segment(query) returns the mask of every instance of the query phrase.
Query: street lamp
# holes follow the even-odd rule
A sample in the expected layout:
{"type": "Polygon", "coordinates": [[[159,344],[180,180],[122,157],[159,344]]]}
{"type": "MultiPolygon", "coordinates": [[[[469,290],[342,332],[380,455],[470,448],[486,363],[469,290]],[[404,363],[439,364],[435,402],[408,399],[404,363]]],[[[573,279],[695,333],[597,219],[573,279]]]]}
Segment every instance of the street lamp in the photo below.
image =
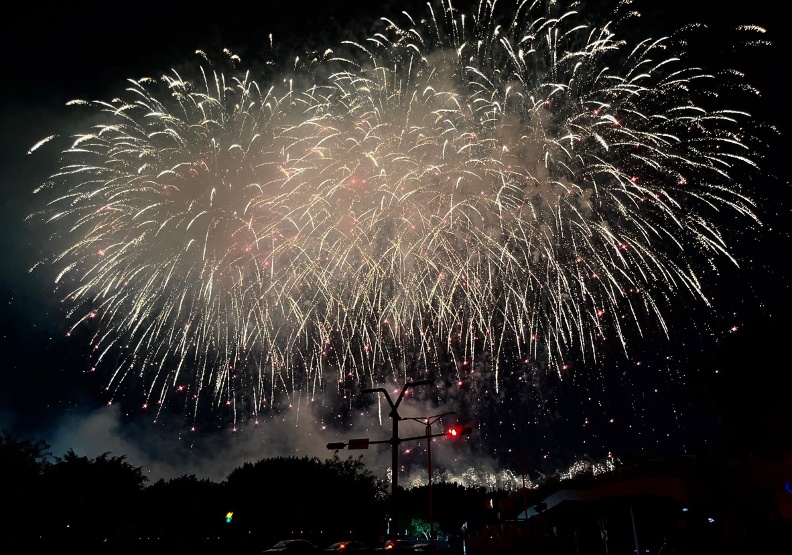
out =
{"type": "Polygon", "coordinates": [[[472,433],[471,426],[453,426],[446,431],[436,434],[431,434],[431,425],[443,417],[455,413],[449,412],[426,418],[402,418],[398,413],[398,408],[408,388],[420,385],[432,385],[434,380],[429,379],[408,383],[404,385],[395,403],[384,388],[377,388],[363,389],[362,393],[382,392],[391,408],[390,416],[393,424],[392,437],[388,440],[351,439],[347,442],[332,442],[327,444],[327,448],[331,450],[347,449],[368,449],[369,445],[374,444],[390,443],[392,447],[392,476],[391,499],[391,513],[390,518],[394,525],[389,528],[390,539],[395,541],[399,533],[394,531],[398,525],[396,495],[398,488],[398,447],[401,442],[426,438],[428,443],[429,498],[430,536],[431,555],[435,553],[435,545],[432,502],[432,477],[431,438],[445,435],[450,438],[454,438],[472,433]],[[425,435],[402,438],[398,437],[398,421],[407,419],[425,423],[425,435]]]}
{"type": "Polygon", "coordinates": [[[392,435],[390,441],[392,448],[392,498],[395,497],[398,486],[398,445],[402,441],[398,436],[398,424],[401,418],[398,413],[398,408],[406,392],[409,388],[421,385],[434,385],[434,380],[427,379],[414,382],[406,383],[403,387],[396,401],[392,401],[386,389],[382,388],[373,388],[363,389],[361,393],[370,393],[381,392],[385,397],[392,410],[389,415],[392,419],[392,435]]]}
{"type": "MultiPolygon", "coordinates": [[[[407,439],[417,439],[411,438],[400,439],[398,435],[398,422],[402,419],[398,413],[398,408],[408,388],[423,385],[434,385],[434,379],[425,379],[405,384],[395,402],[391,398],[387,390],[383,388],[373,388],[363,389],[360,393],[370,393],[381,392],[391,408],[390,416],[392,420],[392,437],[388,440],[370,441],[366,438],[350,440],[349,443],[338,442],[328,443],[327,448],[331,450],[338,450],[348,446],[349,449],[367,449],[370,444],[390,443],[392,451],[391,502],[391,517],[394,524],[392,531],[398,526],[396,496],[398,488],[398,447],[401,442],[407,439]]],[[[398,532],[391,532],[391,539],[395,540],[398,532]]]]}

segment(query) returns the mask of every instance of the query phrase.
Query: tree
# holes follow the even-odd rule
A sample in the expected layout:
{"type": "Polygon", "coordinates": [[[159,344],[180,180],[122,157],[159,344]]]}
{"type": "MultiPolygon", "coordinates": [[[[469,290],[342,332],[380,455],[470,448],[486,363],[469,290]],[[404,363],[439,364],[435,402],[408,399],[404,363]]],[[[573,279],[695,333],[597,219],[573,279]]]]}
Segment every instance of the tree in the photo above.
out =
{"type": "MultiPolygon", "coordinates": [[[[490,517],[486,501],[493,497],[501,498],[507,493],[500,491],[489,491],[484,488],[471,488],[449,482],[441,482],[433,485],[433,517],[436,534],[439,529],[451,534],[459,533],[465,523],[469,529],[475,529],[487,523],[490,517]]],[[[402,513],[406,523],[416,520],[428,521],[429,515],[429,497],[428,486],[419,486],[403,491],[402,513]]]]}
{"type": "Polygon", "coordinates": [[[105,453],[93,459],[75,454],[73,450],[69,450],[62,458],[57,458],[55,463],[48,466],[43,477],[49,500],[43,508],[49,525],[46,536],[59,545],[74,543],[82,548],[89,545],[112,542],[134,533],[139,512],[140,494],[147,479],[141,469],[127,463],[124,456],[115,457],[105,453]]]}
{"type": "Polygon", "coordinates": [[[322,532],[324,543],[329,536],[348,536],[350,532],[357,535],[379,537],[387,499],[385,485],[368,471],[360,459],[341,460],[337,458],[324,461],[314,458],[278,457],[245,464],[231,472],[227,479],[227,504],[234,509],[234,521],[242,529],[250,530],[252,534],[260,534],[259,543],[264,545],[299,532],[305,535],[322,532]]]}
{"type": "MultiPolygon", "coordinates": [[[[408,533],[415,538],[421,537],[428,540],[431,539],[430,532],[432,527],[428,521],[420,518],[412,518],[408,527],[408,533]]],[[[444,533],[436,523],[433,525],[435,537],[442,535],[444,533]]]]}
{"type": "MultiPolygon", "coordinates": [[[[185,553],[193,553],[200,550],[209,537],[216,542],[221,538],[225,539],[238,530],[236,520],[231,527],[227,526],[224,519],[225,514],[235,508],[228,505],[225,494],[225,486],[207,479],[198,479],[193,475],[166,480],[161,479],[144,489],[141,495],[140,511],[138,515],[139,530],[141,538],[157,538],[150,543],[156,543],[162,552],[185,553]]],[[[141,551],[147,551],[146,546],[142,544],[141,551]]]]}
{"type": "MultiPolygon", "coordinates": [[[[42,477],[48,465],[49,451],[50,446],[44,440],[22,439],[4,429],[0,438],[0,489],[3,493],[3,502],[0,511],[0,545],[14,546],[25,540],[29,540],[35,537],[40,524],[38,508],[41,502],[42,477]]],[[[7,548],[4,552],[10,552],[7,548]]]]}

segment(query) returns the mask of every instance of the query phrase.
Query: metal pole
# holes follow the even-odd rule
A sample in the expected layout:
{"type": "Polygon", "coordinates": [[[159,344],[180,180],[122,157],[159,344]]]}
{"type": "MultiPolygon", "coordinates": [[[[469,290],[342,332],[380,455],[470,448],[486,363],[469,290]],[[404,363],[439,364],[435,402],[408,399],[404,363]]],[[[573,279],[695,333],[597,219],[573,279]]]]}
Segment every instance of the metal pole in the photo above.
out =
{"type": "Polygon", "coordinates": [[[523,530],[523,544],[527,549],[529,545],[528,538],[528,515],[527,494],[525,472],[526,462],[525,455],[522,455],[520,459],[522,478],[522,493],[524,513],[523,530]]]}
{"type": "MultiPolygon", "coordinates": [[[[433,493],[432,489],[433,483],[433,476],[431,452],[431,439],[436,436],[445,434],[432,434],[431,430],[431,426],[445,416],[456,413],[452,412],[448,412],[442,414],[424,418],[411,418],[409,419],[425,423],[425,435],[427,439],[428,471],[429,516],[430,532],[430,555],[435,555],[436,547],[434,529],[433,506],[433,493]]],[[[469,430],[464,433],[469,433],[469,430]]]]}
{"type": "Polygon", "coordinates": [[[391,486],[391,514],[393,525],[391,532],[391,539],[395,542],[398,536],[398,503],[397,499],[398,487],[398,472],[399,468],[398,459],[398,448],[401,441],[399,437],[399,427],[398,423],[401,418],[398,413],[398,408],[406,392],[409,388],[421,385],[434,385],[434,379],[426,379],[405,384],[395,402],[391,398],[386,389],[382,388],[373,388],[363,389],[361,393],[374,393],[379,392],[383,394],[388,403],[391,408],[390,416],[392,419],[392,435],[390,441],[392,452],[392,456],[391,469],[392,473],[391,486]]]}
{"type": "Polygon", "coordinates": [[[640,551],[638,535],[636,526],[635,522],[634,509],[632,503],[630,506],[630,512],[631,520],[633,531],[635,546],[636,555],[640,555],[640,551]]]}
{"type": "Polygon", "coordinates": [[[392,451],[392,455],[391,470],[392,474],[391,485],[391,512],[393,520],[393,530],[391,534],[391,539],[395,542],[398,536],[398,511],[397,502],[399,464],[398,460],[399,436],[399,416],[395,406],[394,406],[391,413],[392,421],[392,435],[391,439],[392,451]]]}
{"type": "Polygon", "coordinates": [[[428,452],[428,471],[429,475],[428,479],[429,509],[430,537],[430,551],[431,555],[435,555],[435,540],[434,531],[433,508],[433,498],[432,489],[433,479],[431,449],[431,441],[432,437],[431,430],[431,423],[427,421],[426,429],[428,452]]]}

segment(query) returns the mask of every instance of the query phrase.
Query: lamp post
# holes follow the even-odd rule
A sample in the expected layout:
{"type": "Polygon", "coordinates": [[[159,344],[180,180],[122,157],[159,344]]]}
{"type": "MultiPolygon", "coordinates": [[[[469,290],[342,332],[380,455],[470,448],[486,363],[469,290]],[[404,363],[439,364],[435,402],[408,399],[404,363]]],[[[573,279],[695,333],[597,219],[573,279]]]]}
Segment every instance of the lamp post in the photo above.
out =
{"type": "MultiPolygon", "coordinates": [[[[398,437],[399,421],[401,418],[398,413],[398,408],[406,392],[409,388],[421,385],[432,385],[435,380],[428,379],[414,382],[410,382],[405,384],[395,402],[391,398],[386,389],[382,388],[373,388],[363,389],[361,393],[372,393],[379,392],[383,394],[388,403],[391,408],[390,416],[392,420],[392,435],[389,441],[392,451],[392,457],[391,468],[392,472],[391,481],[391,514],[394,524],[394,530],[398,526],[397,511],[397,503],[396,499],[398,488],[398,446],[402,440],[398,437]]],[[[395,540],[398,534],[391,532],[391,539],[395,540]]]]}
{"type": "MultiPolygon", "coordinates": [[[[395,403],[384,388],[374,388],[361,390],[363,393],[382,392],[391,408],[390,416],[393,423],[393,431],[390,440],[369,440],[368,438],[352,439],[347,442],[332,442],[327,444],[327,448],[331,450],[347,449],[368,449],[369,445],[387,443],[391,444],[392,451],[391,502],[391,520],[394,524],[389,529],[389,534],[392,540],[396,541],[398,534],[397,530],[398,524],[398,505],[396,499],[398,488],[398,447],[401,442],[406,441],[427,438],[428,442],[433,437],[445,435],[452,438],[471,433],[471,428],[467,426],[458,426],[450,428],[446,433],[431,434],[431,424],[441,417],[451,413],[446,413],[437,416],[430,422],[424,418],[408,418],[410,419],[426,423],[426,435],[403,438],[398,437],[398,421],[404,419],[398,415],[398,407],[402,400],[407,389],[419,385],[432,385],[435,381],[428,379],[405,384],[395,403]]],[[[432,470],[431,465],[431,447],[429,444],[429,458],[430,532],[432,551],[434,551],[433,524],[432,520],[431,497],[432,470]]]]}

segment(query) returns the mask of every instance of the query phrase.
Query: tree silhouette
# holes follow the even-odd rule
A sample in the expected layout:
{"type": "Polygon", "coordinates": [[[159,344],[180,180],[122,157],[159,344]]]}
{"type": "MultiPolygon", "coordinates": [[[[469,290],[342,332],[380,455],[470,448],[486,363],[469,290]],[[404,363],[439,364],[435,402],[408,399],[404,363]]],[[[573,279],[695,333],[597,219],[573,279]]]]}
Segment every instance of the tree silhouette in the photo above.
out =
{"type": "MultiPolygon", "coordinates": [[[[39,508],[41,504],[41,478],[47,467],[50,445],[43,440],[21,439],[7,430],[3,430],[0,439],[0,491],[4,492],[0,512],[0,545],[9,548],[15,545],[16,540],[29,540],[35,538],[39,524],[39,508]]],[[[0,550],[9,553],[9,549],[0,550]]]]}
{"type": "Polygon", "coordinates": [[[135,467],[126,462],[125,456],[112,456],[107,452],[93,459],[75,454],[73,450],[69,450],[65,455],[46,467],[42,482],[47,495],[41,510],[47,526],[43,534],[52,541],[62,545],[74,544],[81,548],[110,543],[124,543],[125,539],[136,535],[136,523],[139,512],[140,493],[148,479],[144,476],[141,468],[135,467]]]}
{"type": "Polygon", "coordinates": [[[329,544],[336,537],[379,535],[385,508],[385,485],[368,471],[361,460],[335,458],[324,462],[316,458],[277,457],[245,464],[231,472],[226,480],[228,504],[234,509],[234,520],[242,528],[250,531],[250,535],[257,535],[259,543],[264,546],[277,540],[299,535],[307,536],[320,544],[329,544]]]}
{"type": "Polygon", "coordinates": [[[226,540],[235,530],[236,522],[226,523],[224,518],[230,507],[226,500],[223,484],[186,475],[166,481],[162,479],[147,487],[142,493],[138,517],[140,542],[147,547],[157,546],[159,551],[174,553],[194,553],[200,545],[213,544],[226,540]],[[230,530],[228,524],[233,524],[234,528],[230,530]]]}

